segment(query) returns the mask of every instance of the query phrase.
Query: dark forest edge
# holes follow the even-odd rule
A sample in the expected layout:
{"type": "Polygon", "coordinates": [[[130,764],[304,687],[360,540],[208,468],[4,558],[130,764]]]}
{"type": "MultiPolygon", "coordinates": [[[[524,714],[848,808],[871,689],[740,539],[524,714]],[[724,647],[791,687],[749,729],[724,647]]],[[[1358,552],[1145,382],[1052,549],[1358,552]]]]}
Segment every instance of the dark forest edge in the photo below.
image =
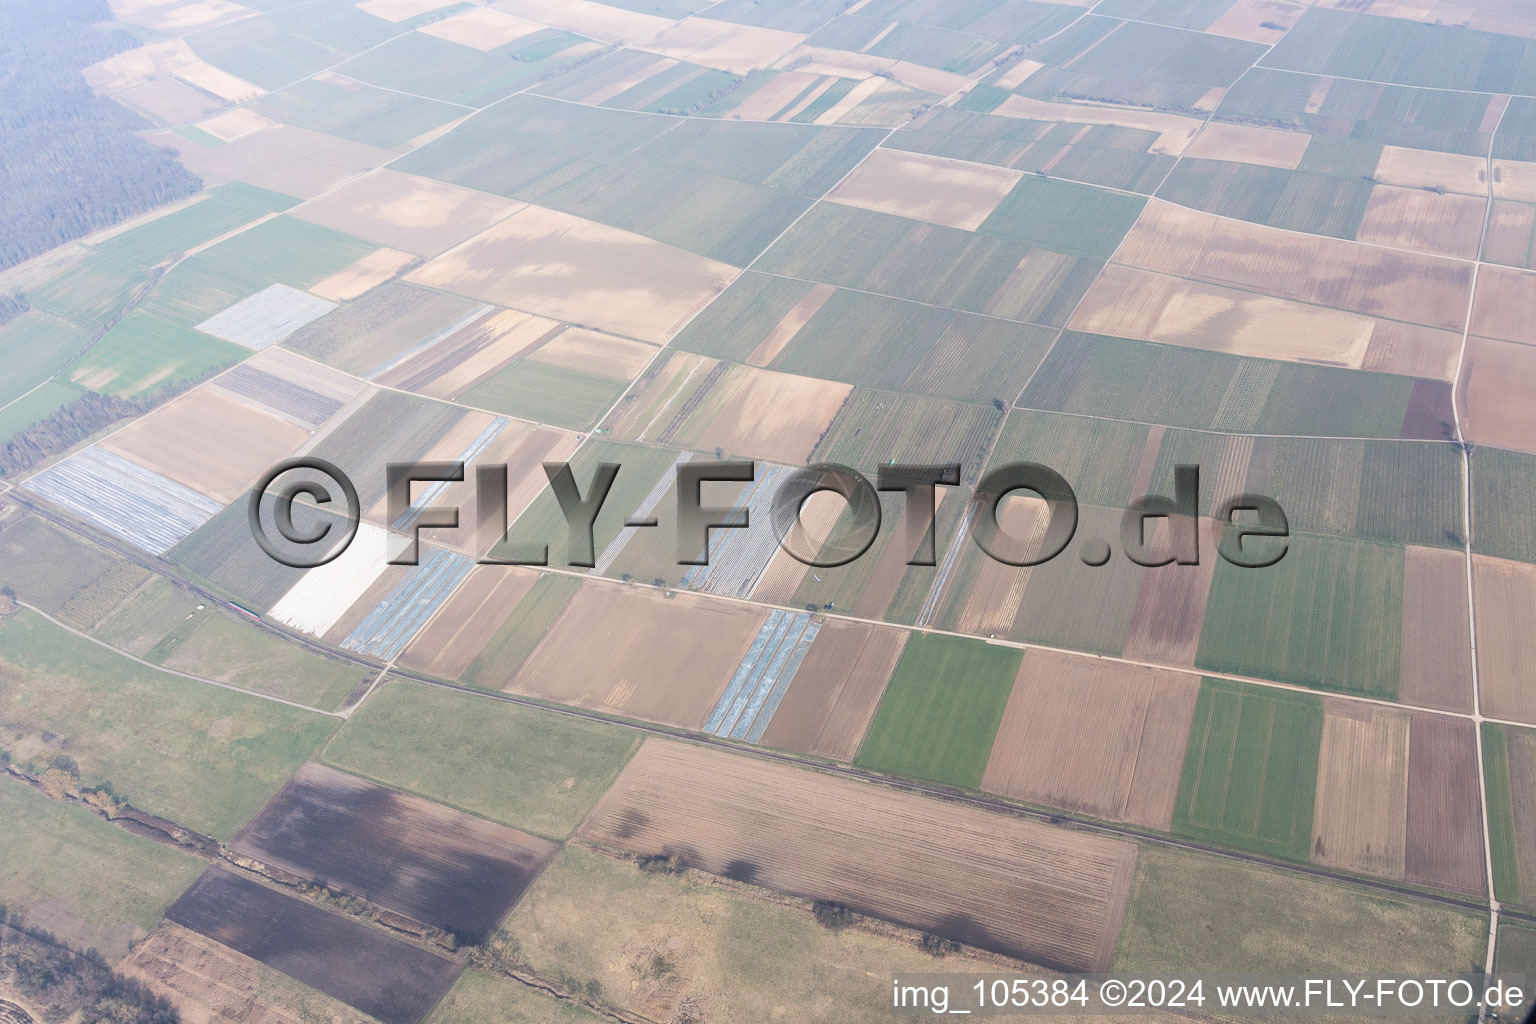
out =
{"type": "Polygon", "coordinates": [[[116,973],[95,950],[76,951],[43,930],[31,928],[0,905],[0,990],[10,990],[27,1002],[30,1009],[40,1014],[43,1024],[74,1019],[86,1024],[179,1024],[180,1016],[171,1004],[140,983],[116,973]]]}
{"type": "Polygon", "coordinates": [[[123,107],[93,95],[81,73],[83,68],[138,44],[131,32],[102,24],[113,16],[104,0],[55,0],[49,3],[0,3],[0,66],[8,69],[0,78],[0,135],[7,141],[0,149],[0,269],[15,265],[65,243],[200,190],[202,181],[179,165],[172,150],[155,147],[132,133],[143,122],[123,107]]]}

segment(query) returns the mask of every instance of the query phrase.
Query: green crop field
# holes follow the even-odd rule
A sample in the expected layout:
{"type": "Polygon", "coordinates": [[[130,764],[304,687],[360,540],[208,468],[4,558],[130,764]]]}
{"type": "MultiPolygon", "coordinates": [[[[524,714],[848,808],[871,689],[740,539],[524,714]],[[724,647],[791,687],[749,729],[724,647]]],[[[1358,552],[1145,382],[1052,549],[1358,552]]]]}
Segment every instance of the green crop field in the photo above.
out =
{"type": "Polygon", "coordinates": [[[580,579],[569,575],[546,574],[541,576],[488,641],[480,653],[464,672],[461,681],[484,689],[500,690],[509,682],[580,588],[580,579]]]}
{"type": "Polygon", "coordinates": [[[1122,509],[1137,495],[1131,494],[1135,477],[1149,434],[1149,427],[1138,424],[1018,409],[1010,412],[988,462],[989,470],[1009,463],[1032,462],[1049,467],[1066,478],[1081,503],[1122,509]]]}
{"type": "Polygon", "coordinates": [[[324,4],[317,21],[299,12],[276,12],[195,32],[187,37],[198,56],[219,68],[267,89],[278,89],[337,63],[342,58],[388,38],[395,30],[388,23],[352,10],[354,33],[359,22],[368,27],[363,38],[343,39],[334,31],[325,31],[327,16],[334,17],[335,7],[324,4]]]}
{"type": "Polygon", "coordinates": [[[1023,408],[1101,416],[1179,427],[1255,433],[1398,438],[1414,385],[1414,378],[1237,356],[1195,349],[1067,331],[1049,354],[1018,403],[1023,408]]]}
{"type": "Polygon", "coordinates": [[[1097,14],[1113,17],[1126,18],[1179,28],[1195,30],[1205,29],[1232,5],[1226,0],[1105,0],[1094,9],[1097,14]]]}
{"type": "Polygon", "coordinates": [[[33,422],[46,418],[83,395],[83,391],[70,385],[56,381],[48,381],[35,390],[0,409],[0,444],[4,444],[18,432],[33,422]]]}
{"type": "Polygon", "coordinates": [[[1497,898],[1506,903],[1522,903],[1518,836],[1512,792],[1512,782],[1505,731],[1512,727],[1484,721],[1481,725],[1484,780],[1494,887],[1497,898]]]}
{"type": "MultiPolygon", "coordinates": [[[[981,38],[971,33],[954,32],[932,26],[900,22],[865,51],[875,55],[909,61],[960,74],[970,74],[1007,48],[1001,41],[981,38]]],[[[1047,11],[1041,20],[1061,27],[1072,19],[1061,11],[1047,11]]],[[[1041,34],[1048,35],[1052,29],[1041,34]]]]}
{"type": "MultiPolygon", "coordinates": [[[[1315,76],[1258,67],[1238,81],[1223,97],[1215,120],[1265,124],[1310,132],[1315,140],[1356,142],[1361,145],[1390,145],[1485,156],[1491,132],[1480,129],[1492,97],[1484,94],[1430,90],[1345,79],[1332,80],[1318,109],[1308,111],[1311,97],[1320,80],[1315,76]]],[[[1501,142],[1511,123],[1507,113],[1499,135],[1501,142]]],[[[1301,165],[1307,169],[1325,170],[1308,160],[1301,165]]],[[[1375,164],[1358,172],[1371,173],[1375,164]]]]}
{"type": "Polygon", "coordinates": [[[1522,972],[1529,979],[1536,971],[1536,925],[1504,918],[1500,922],[1497,945],[1495,968],[1497,972],[1522,972]]]}
{"type": "Polygon", "coordinates": [[[127,954],[131,943],[154,928],[165,908],[204,870],[204,862],[196,856],[130,833],[106,821],[87,808],[54,801],[12,778],[0,776],[0,817],[7,825],[0,833],[0,905],[30,925],[44,929],[78,948],[94,948],[112,962],[127,954]]]}
{"type": "Polygon", "coordinates": [[[834,204],[822,204],[813,208],[763,256],[757,269],[969,311],[1054,326],[1063,324],[1100,269],[1099,261],[1022,246],[1006,240],[834,204]]]}
{"type": "Polygon", "coordinates": [[[113,236],[97,245],[98,252],[132,266],[151,266],[200,245],[269,214],[283,212],[298,203],[293,198],[243,183],[233,183],[212,190],[200,201],[113,236]]]}
{"type": "Polygon", "coordinates": [[[472,106],[483,106],[505,97],[556,72],[575,58],[561,55],[587,42],[581,37],[549,28],[520,38],[486,53],[421,33],[407,33],[340,65],[338,72],[386,90],[397,90],[433,99],[472,106]]]}
{"type": "Polygon", "coordinates": [[[1261,61],[1265,67],[1403,85],[1491,93],[1536,94],[1536,48],[1530,41],[1457,25],[1425,24],[1405,19],[1374,17],[1348,10],[1309,9],[1276,47],[1261,61]]]}
{"type": "Polygon", "coordinates": [[[272,559],[253,540],[248,522],[248,493],[233,502],[166,553],[166,558],[195,581],[213,591],[230,597],[258,613],[264,612],[302,577],[304,570],[288,567],[272,559]]]}
{"type": "Polygon", "coordinates": [[[60,316],[84,327],[98,327],[108,322],[129,304],[136,290],[148,281],[149,275],[144,269],[127,263],[112,255],[98,252],[91,254],[41,285],[27,291],[27,299],[34,309],[60,316]]]}
{"type": "Polygon", "coordinates": [[[1196,663],[1202,669],[1266,678],[1318,688],[1392,698],[1397,694],[1404,552],[1400,546],[1311,534],[1292,535],[1287,554],[1278,564],[1262,569],[1236,567],[1224,559],[1218,562],[1207,605],[1196,663]]]}
{"type": "Polygon", "coordinates": [[[599,1024],[605,1019],[572,1002],[560,1000],[504,975],[471,967],[463,972],[426,1019],[426,1024],[599,1024]]]}
{"type": "Polygon", "coordinates": [[[95,581],[101,578],[119,561],[102,549],[78,538],[37,515],[8,518],[0,535],[0,584],[12,588],[19,600],[52,615],[57,615],[66,605],[95,581]]]}
{"type": "Polygon", "coordinates": [[[1145,204],[1145,200],[1070,182],[1037,176],[1022,178],[981,225],[979,231],[1023,244],[1106,261],[1136,220],[1145,204]]]}
{"type": "Polygon", "coordinates": [[[1344,177],[1242,163],[1200,159],[1181,160],[1158,195],[1171,202],[1219,215],[1290,230],[1349,239],[1356,238],[1374,183],[1359,177],[1344,177]]]}
{"type": "Polygon", "coordinates": [[[69,633],[26,610],[0,623],[0,646],[6,671],[0,674],[0,690],[9,730],[28,735],[49,732],[65,738],[85,784],[98,785],[110,781],[117,793],[139,807],[215,837],[228,838],[320,744],[334,726],[330,718],[152,670],[69,633]]]}
{"type": "Polygon", "coordinates": [[[469,316],[480,304],[471,300],[393,281],[374,288],[327,315],[303,327],[284,340],[284,346],[351,373],[366,376],[381,369],[408,350],[469,316]]]}
{"type": "MultiPolygon", "coordinates": [[[[1028,77],[1018,91],[1045,100],[1063,96],[1176,110],[1195,110],[1210,89],[1229,86],[1264,53],[1265,47],[1257,43],[1143,23],[1126,22],[1064,67],[1048,67],[1028,77]]],[[[1054,62],[1054,55],[1042,56],[1030,53],[1030,59],[1054,62]]]]}
{"type": "Polygon", "coordinates": [[[1499,124],[1499,131],[1492,147],[1494,158],[1528,161],[1536,161],[1536,99],[1525,97],[1513,97],[1509,101],[1499,124]]]}
{"type": "Polygon", "coordinates": [[[737,362],[745,362],[755,349],[769,337],[775,327],[815,286],[808,282],[749,271],[741,275],[717,299],[706,306],[672,341],[671,347],[737,362]]]}
{"type": "Polygon", "coordinates": [[[264,631],[224,611],[205,609],[187,631],[175,630],[169,633],[146,654],[146,659],[170,668],[326,710],[335,709],[373,674],[371,669],[325,656],[264,631]]]}
{"type": "Polygon", "coordinates": [[[389,463],[410,461],[421,457],[444,438],[458,421],[469,414],[459,407],[401,392],[384,390],[378,392],[315,447],[314,454],[333,463],[351,476],[357,488],[362,507],[367,509],[384,497],[386,490],[386,468],[389,463]]]}
{"type": "Polygon", "coordinates": [[[83,329],[45,313],[34,310],[13,319],[0,326],[0,349],[5,355],[0,367],[0,406],[4,406],[53,376],[63,365],[89,345],[91,336],[83,329]]]}
{"type": "Polygon", "coordinates": [[[65,372],[69,381],[82,387],[121,397],[129,397],[159,388],[196,381],[251,354],[248,349],[212,337],[138,309],[127,316],[76,360],[65,372]]]}
{"type": "Polygon", "coordinates": [[[1525,562],[1536,562],[1536,533],[1530,529],[1529,509],[1536,498],[1536,455],[1493,448],[1475,448],[1471,456],[1471,478],[1473,490],[1473,548],[1479,553],[1525,562]]]}
{"type": "Polygon", "coordinates": [[[142,308],[172,322],[192,325],[274,283],[282,283],[302,290],[375,251],[377,247],[345,234],[285,216],[280,216],[257,225],[186,259],[166,274],[142,308]]]}
{"type": "Polygon", "coordinates": [[[999,427],[1003,414],[997,407],[855,388],[815,448],[809,461],[829,461],[869,471],[888,463],[960,463],[963,484],[978,476],[986,449],[999,427]]]}
{"type": "Polygon", "coordinates": [[[639,746],[640,734],[619,726],[586,721],[406,680],[391,679],[375,691],[324,750],[323,757],[329,763],[515,827],[560,839],[570,834],[639,746]]]}
{"type": "Polygon", "coordinates": [[[539,422],[579,430],[589,429],[617,401],[627,387],[627,382],[550,364],[524,359],[496,373],[457,398],[463,404],[539,422]]]}
{"type": "Polygon", "coordinates": [[[1306,861],[1311,848],[1313,806],[1323,721],[1322,699],[1311,695],[1205,678],[1201,684],[1184,763],[1173,821],[1175,834],[1273,856],[1306,861]]]}
{"type": "Polygon", "coordinates": [[[692,120],[679,123],[638,148],[637,156],[675,166],[695,169],[813,199],[835,186],[879,141],[883,133],[876,129],[844,127],[742,123],[723,121],[692,120]]]}
{"type": "Polygon", "coordinates": [[[1113,550],[1118,548],[1121,511],[1084,506],[1080,509],[1078,532],[1073,543],[1061,555],[1032,570],[1017,616],[1007,634],[1011,639],[1116,656],[1123,651],[1138,600],[1142,578],[1149,570],[1116,553],[1107,564],[1096,568],[1083,563],[1078,555],[1079,545],[1089,537],[1108,540],[1113,550]]]}
{"type": "Polygon", "coordinates": [[[446,103],[387,91],[359,83],[342,84],[338,82],[307,79],[278,92],[268,94],[249,104],[250,109],[279,121],[384,148],[396,147],[464,114],[462,109],[446,103]]]}
{"type": "Polygon", "coordinates": [[[854,760],[862,767],[974,789],[978,788],[1023,654],[1017,649],[989,645],[981,641],[925,633],[910,636],[854,760]]]}
{"type": "Polygon", "coordinates": [[[1406,975],[1482,970],[1488,931],[1487,915],[1403,896],[1364,891],[1349,885],[1203,854],[1146,846],[1138,851],[1135,880],[1113,969],[1122,973],[1179,972],[1196,963],[1201,971],[1238,973],[1327,972],[1371,974],[1386,963],[1406,975]]]}

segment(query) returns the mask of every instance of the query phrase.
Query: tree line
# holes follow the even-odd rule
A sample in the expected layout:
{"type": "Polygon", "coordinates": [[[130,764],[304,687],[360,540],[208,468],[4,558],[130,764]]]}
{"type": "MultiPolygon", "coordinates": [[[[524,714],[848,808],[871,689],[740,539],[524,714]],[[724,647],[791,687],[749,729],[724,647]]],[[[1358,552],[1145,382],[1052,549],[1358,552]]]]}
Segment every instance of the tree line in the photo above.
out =
{"type": "Polygon", "coordinates": [[[48,933],[28,926],[19,918],[8,914],[0,904],[0,983],[16,992],[44,1018],[42,1024],[76,1020],[82,1024],[179,1024],[179,1014],[167,1000],[154,994],[142,984],[116,973],[95,950],[75,951],[48,933]]]}

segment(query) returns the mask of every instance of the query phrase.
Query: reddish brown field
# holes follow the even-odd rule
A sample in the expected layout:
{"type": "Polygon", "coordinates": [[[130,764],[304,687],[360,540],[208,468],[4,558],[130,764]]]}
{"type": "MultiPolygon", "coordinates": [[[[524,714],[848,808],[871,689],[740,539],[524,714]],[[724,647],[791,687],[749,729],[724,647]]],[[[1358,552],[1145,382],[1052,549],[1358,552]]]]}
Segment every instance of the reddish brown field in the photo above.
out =
{"type": "Polygon", "coordinates": [[[1483,265],[1479,271],[1470,329],[1472,335],[1536,345],[1536,273],[1495,266],[1483,265]]]}
{"type": "Polygon", "coordinates": [[[372,1019],[336,1000],[303,987],[253,959],[193,931],[164,920],[119,968],[127,976],[143,983],[175,1006],[184,1024],[305,1024],[319,1016],[336,1024],[368,1024],[372,1019]]]}
{"type": "Polygon", "coordinates": [[[877,705],[906,640],[905,631],[833,619],[824,623],[762,738],[762,744],[844,760],[851,760],[877,705]]]}
{"type": "Polygon", "coordinates": [[[1470,266],[1434,256],[1395,252],[1339,239],[1308,235],[1232,220],[1155,201],[1150,202],[1116,254],[1117,262],[1167,274],[1249,289],[1273,296],[1457,331],[1463,326],[1471,278],[1470,266]]]}
{"type": "Polygon", "coordinates": [[[102,442],[103,446],[225,504],[241,496],[268,468],[294,452],[309,436],[309,430],[236,399],[220,389],[200,387],[124,428],[102,442]]]}
{"type": "Polygon", "coordinates": [[[1410,722],[1407,712],[1350,701],[1326,699],[1313,822],[1312,861],[1352,871],[1394,878],[1404,877],[1410,722]]]}
{"type": "Polygon", "coordinates": [[[585,584],[506,689],[554,701],[693,728],[700,728],[767,615],[765,609],[707,599],[684,593],[665,594],[650,588],[591,583],[585,584]]]}
{"type": "Polygon", "coordinates": [[[1529,397],[1536,392],[1536,346],[1471,336],[1467,343],[1460,388],[1465,434],[1471,441],[1536,453],[1536,418],[1530,415],[1529,397]]]}
{"type": "Polygon", "coordinates": [[[1536,619],[1536,565],[1474,555],[1474,574],[1481,709],[1487,716],[1536,724],[1536,688],[1531,685],[1530,665],[1536,664],[1536,635],[1531,628],[1536,619]]]}
{"type": "MultiPolygon", "coordinates": [[[[1200,560],[1198,565],[1172,564],[1149,569],[1143,576],[1123,655],[1132,659],[1188,667],[1193,666],[1203,624],[1206,602],[1218,560],[1219,528],[1215,520],[1201,520],[1200,525],[1200,560]]],[[[1234,490],[1221,490],[1213,493],[1230,494],[1240,493],[1241,487],[1234,490]]],[[[1133,493],[1146,493],[1139,489],[1133,493]]]]}
{"type": "Polygon", "coordinates": [[[447,679],[457,679],[464,672],[538,578],[537,570],[500,566],[476,567],[400,657],[402,667],[447,679]]]}
{"type": "Polygon", "coordinates": [[[1377,320],[1362,368],[1376,371],[1449,381],[1454,377],[1461,344],[1460,332],[1386,320],[1377,320]]]}
{"type": "Polygon", "coordinates": [[[647,741],[580,830],[586,838],[648,855],[669,854],[694,867],[809,898],[837,901],[863,913],[1059,970],[1106,970],[1113,957],[1135,861],[1135,846],[797,768],[687,744],[647,741]]]}
{"type": "Polygon", "coordinates": [[[1470,663],[1470,632],[1467,619],[1465,555],[1459,551],[1407,546],[1403,587],[1401,665],[1398,698],[1405,703],[1451,711],[1470,712],[1472,705],[1472,685],[1470,663]]]}
{"type": "Polygon", "coordinates": [[[1410,881],[1480,896],[1486,891],[1480,792],[1477,769],[1475,727],[1471,721],[1424,713],[1415,715],[1410,726],[1407,807],[1406,878],[1410,881]]]}
{"type": "Polygon", "coordinates": [[[1170,827],[1199,682],[1198,677],[1183,673],[1149,669],[1088,657],[1032,649],[1025,653],[982,783],[984,789],[1014,798],[1161,829],[1170,827]]]}
{"type": "Polygon", "coordinates": [[[1419,188],[1402,188],[1391,186],[1377,186],[1372,192],[1357,235],[1359,241],[1469,259],[1476,257],[1481,236],[1486,203],[1484,198],[1452,193],[1441,194],[1419,188]]]}

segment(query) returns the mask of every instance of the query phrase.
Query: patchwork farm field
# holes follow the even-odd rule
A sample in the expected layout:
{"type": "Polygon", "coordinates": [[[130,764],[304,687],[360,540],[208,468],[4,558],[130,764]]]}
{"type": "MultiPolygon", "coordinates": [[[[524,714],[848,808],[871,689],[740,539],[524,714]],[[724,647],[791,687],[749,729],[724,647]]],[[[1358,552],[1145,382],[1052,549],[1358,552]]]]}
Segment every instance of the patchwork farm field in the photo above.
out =
{"type": "Polygon", "coordinates": [[[1088,836],[794,768],[683,744],[653,740],[644,745],[582,827],[582,836],[647,855],[670,855],[693,867],[798,895],[842,902],[855,910],[1045,966],[1077,970],[1109,964],[1137,851],[1131,844],[1088,836]]]}

